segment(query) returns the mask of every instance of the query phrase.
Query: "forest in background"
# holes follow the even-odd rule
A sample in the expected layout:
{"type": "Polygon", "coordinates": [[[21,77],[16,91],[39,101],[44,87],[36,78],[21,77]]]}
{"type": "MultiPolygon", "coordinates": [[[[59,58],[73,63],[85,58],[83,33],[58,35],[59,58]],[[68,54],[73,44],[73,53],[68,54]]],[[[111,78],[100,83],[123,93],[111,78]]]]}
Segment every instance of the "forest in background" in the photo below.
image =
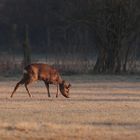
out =
{"type": "Polygon", "coordinates": [[[63,72],[68,74],[85,73],[109,73],[113,74],[124,73],[136,73],[140,72],[140,64],[139,60],[140,54],[140,4],[140,0],[68,0],[0,0],[0,48],[1,52],[0,59],[0,72],[13,73],[21,72],[23,66],[33,62],[45,62],[53,65],[63,72]]]}

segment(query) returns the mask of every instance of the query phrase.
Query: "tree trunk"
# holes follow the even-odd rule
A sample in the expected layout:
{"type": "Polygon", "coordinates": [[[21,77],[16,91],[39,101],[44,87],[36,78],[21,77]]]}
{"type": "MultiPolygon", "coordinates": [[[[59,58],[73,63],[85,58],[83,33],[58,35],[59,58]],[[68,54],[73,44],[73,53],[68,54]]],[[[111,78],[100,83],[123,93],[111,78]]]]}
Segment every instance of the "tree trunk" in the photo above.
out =
{"type": "Polygon", "coordinates": [[[121,65],[119,57],[113,57],[116,55],[114,54],[116,50],[111,49],[107,49],[101,48],[101,49],[98,56],[96,63],[94,67],[94,72],[99,73],[117,73],[121,71],[121,65]]]}
{"type": "Polygon", "coordinates": [[[24,66],[26,66],[30,64],[31,62],[31,50],[29,44],[29,35],[28,30],[28,26],[26,23],[25,28],[25,35],[23,44],[23,48],[24,62],[24,66]]]}
{"type": "Polygon", "coordinates": [[[123,68],[123,72],[126,72],[127,68],[126,70],[128,58],[130,47],[128,45],[126,52],[124,60],[123,68]]]}

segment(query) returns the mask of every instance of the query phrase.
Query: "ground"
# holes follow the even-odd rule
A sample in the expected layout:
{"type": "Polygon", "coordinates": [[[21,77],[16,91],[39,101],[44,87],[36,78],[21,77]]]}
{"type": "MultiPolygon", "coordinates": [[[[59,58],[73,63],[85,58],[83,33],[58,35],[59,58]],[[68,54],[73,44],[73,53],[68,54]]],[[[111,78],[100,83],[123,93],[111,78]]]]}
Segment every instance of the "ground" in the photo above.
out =
{"type": "Polygon", "coordinates": [[[0,140],[49,140],[49,139],[53,140],[57,139],[58,140],[102,140],[140,140],[140,76],[133,76],[93,75],[80,75],[76,76],[63,76],[63,78],[69,81],[72,85],[70,93],[70,98],[68,99],[60,95],[55,99],[56,87],[52,85],[50,89],[51,93],[51,98],[48,98],[44,83],[40,82],[35,83],[30,85],[29,89],[33,96],[32,98],[29,98],[24,87],[23,86],[19,88],[11,100],[10,95],[15,85],[20,78],[18,77],[12,78],[8,77],[4,78],[2,76],[0,83],[0,140]]]}

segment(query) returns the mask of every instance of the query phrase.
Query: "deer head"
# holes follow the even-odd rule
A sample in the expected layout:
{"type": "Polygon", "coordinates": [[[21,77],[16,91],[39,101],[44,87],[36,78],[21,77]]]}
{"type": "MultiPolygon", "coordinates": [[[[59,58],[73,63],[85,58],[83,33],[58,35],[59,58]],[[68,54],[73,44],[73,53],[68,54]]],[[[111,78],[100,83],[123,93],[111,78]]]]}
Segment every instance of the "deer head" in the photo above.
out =
{"type": "Polygon", "coordinates": [[[70,91],[71,84],[67,83],[63,80],[61,84],[59,84],[60,91],[63,96],[67,98],[69,98],[69,89],[70,91]]]}

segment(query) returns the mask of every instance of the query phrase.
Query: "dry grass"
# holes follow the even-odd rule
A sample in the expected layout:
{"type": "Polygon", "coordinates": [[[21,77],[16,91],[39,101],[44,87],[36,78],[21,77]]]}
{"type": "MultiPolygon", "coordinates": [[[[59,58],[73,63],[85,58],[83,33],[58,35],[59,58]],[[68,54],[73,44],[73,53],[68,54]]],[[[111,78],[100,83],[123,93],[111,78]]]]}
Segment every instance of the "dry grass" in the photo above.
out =
{"type": "Polygon", "coordinates": [[[74,76],[66,77],[64,78],[72,83],[71,95],[71,99],[67,99],[59,95],[58,99],[55,98],[55,94],[56,90],[55,86],[51,86],[51,92],[52,97],[48,98],[44,84],[40,82],[30,85],[30,90],[34,98],[29,98],[24,87],[20,87],[11,100],[9,97],[16,83],[19,79],[14,80],[9,78],[3,79],[0,83],[0,139],[5,140],[44,140],[48,139],[67,140],[67,139],[72,140],[74,139],[79,140],[92,140],[140,140],[140,80],[139,76],[92,76],[83,75],[79,76],[74,76]]]}

